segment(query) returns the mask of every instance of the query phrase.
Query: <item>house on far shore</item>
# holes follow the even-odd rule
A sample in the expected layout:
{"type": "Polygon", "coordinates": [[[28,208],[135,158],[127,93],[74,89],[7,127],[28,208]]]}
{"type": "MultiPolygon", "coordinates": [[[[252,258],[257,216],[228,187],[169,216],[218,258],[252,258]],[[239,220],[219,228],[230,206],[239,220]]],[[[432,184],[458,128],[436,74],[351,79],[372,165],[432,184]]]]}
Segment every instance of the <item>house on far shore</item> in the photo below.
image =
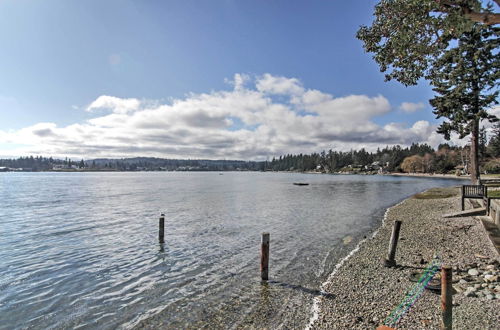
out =
{"type": "Polygon", "coordinates": [[[6,172],[10,170],[8,167],[0,167],[0,172],[6,172]]]}
{"type": "Polygon", "coordinates": [[[57,164],[55,165],[53,165],[52,170],[61,170],[74,169],[78,169],[78,166],[76,165],[57,164]]]}

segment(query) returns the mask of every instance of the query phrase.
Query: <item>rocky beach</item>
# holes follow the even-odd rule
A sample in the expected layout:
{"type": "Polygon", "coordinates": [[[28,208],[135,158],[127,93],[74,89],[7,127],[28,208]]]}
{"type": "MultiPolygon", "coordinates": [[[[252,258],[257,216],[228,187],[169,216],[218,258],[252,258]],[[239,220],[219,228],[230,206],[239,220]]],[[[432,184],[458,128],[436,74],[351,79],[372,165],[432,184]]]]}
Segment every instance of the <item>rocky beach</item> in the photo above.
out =
{"type": "MultiPolygon", "coordinates": [[[[476,217],[443,218],[442,215],[460,210],[459,188],[448,188],[432,189],[405,200],[387,211],[381,228],[372,236],[361,242],[352,255],[344,260],[323,285],[323,295],[315,301],[312,317],[308,329],[373,329],[382,324],[387,324],[387,318],[405,298],[406,294],[414,287],[415,273],[422,272],[436,258],[453,269],[453,329],[497,329],[500,322],[500,259],[480,220],[476,217]],[[396,256],[397,267],[385,268],[382,261],[386,256],[393,223],[397,220],[403,221],[396,256]]],[[[439,294],[425,289],[422,294],[393,327],[401,329],[439,329],[441,315],[439,294]]]]}

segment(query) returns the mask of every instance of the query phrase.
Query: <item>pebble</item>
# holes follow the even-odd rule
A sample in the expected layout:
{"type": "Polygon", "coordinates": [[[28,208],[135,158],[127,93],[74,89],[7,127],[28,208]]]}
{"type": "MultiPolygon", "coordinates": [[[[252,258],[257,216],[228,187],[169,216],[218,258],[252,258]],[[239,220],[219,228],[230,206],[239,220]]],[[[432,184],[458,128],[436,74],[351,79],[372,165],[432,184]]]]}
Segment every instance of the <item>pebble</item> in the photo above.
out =
{"type": "Polygon", "coordinates": [[[486,299],[491,300],[495,299],[494,298],[494,296],[490,294],[487,294],[486,297],[486,299]]]}
{"type": "Polygon", "coordinates": [[[468,274],[472,276],[476,276],[480,273],[479,272],[477,269],[473,268],[471,269],[469,269],[468,274]]]}
{"type": "Polygon", "coordinates": [[[498,276],[494,275],[485,275],[484,279],[486,280],[484,281],[491,282],[496,282],[498,280],[498,276]]]}
{"type": "Polygon", "coordinates": [[[468,297],[474,297],[476,296],[476,292],[474,291],[468,290],[465,292],[465,296],[468,297]]]}

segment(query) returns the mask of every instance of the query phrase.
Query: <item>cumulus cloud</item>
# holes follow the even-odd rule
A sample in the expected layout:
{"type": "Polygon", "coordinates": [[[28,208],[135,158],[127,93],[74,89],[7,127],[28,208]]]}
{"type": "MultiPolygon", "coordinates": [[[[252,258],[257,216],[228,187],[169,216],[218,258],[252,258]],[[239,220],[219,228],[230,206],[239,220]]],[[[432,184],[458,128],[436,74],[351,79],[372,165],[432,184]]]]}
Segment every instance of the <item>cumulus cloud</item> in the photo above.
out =
{"type": "Polygon", "coordinates": [[[436,127],[426,121],[418,121],[409,126],[401,123],[376,124],[375,119],[390,112],[392,108],[385,96],[349,95],[338,97],[318,90],[308,89],[297,79],[266,74],[255,78],[238,74],[232,80],[233,89],[191,95],[164,103],[104,95],[100,96],[85,109],[94,113],[94,117],[84,122],[62,127],[49,123],[41,123],[16,131],[0,132],[0,137],[7,143],[27,146],[16,150],[18,154],[40,154],[56,156],[93,157],[114,157],[147,156],[178,158],[204,158],[263,159],[287,153],[308,153],[328,149],[345,150],[363,148],[374,150],[380,146],[399,144],[408,145],[414,142],[426,142],[436,146],[443,141],[435,132],[436,127]],[[103,113],[95,110],[108,111],[103,113]]]}
{"type": "Polygon", "coordinates": [[[87,111],[91,112],[97,110],[110,110],[115,113],[121,113],[123,114],[137,110],[138,110],[141,103],[138,99],[130,98],[124,99],[112,96],[102,95],[90,104],[86,109],[87,111]]]}
{"type": "Polygon", "coordinates": [[[269,94],[287,94],[296,95],[301,94],[305,91],[299,80],[295,78],[290,78],[275,76],[268,74],[264,74],[261,78],[257,80],[256,87],[258,91],[269,94]]]}
{"type": "Polygon", "coordinates": [[[406,113],[413,113],[417,111],[421,110],[425,108],[425,106],[422,102],[416,103],[407,102],[403,102],[400,106],[399,109],[406,113]]]}

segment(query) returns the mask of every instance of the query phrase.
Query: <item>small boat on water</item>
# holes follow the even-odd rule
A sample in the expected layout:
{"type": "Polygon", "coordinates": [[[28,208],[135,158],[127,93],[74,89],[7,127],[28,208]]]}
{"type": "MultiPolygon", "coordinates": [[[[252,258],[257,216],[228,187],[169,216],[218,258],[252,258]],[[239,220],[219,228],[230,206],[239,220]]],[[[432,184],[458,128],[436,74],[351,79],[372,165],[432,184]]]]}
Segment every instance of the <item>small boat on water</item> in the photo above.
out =
{"type": "Polygon", "coordinates": [[[310,184],[308,183],[294,182],[293,184],[299,186],[306,186],[310,184]]]}

